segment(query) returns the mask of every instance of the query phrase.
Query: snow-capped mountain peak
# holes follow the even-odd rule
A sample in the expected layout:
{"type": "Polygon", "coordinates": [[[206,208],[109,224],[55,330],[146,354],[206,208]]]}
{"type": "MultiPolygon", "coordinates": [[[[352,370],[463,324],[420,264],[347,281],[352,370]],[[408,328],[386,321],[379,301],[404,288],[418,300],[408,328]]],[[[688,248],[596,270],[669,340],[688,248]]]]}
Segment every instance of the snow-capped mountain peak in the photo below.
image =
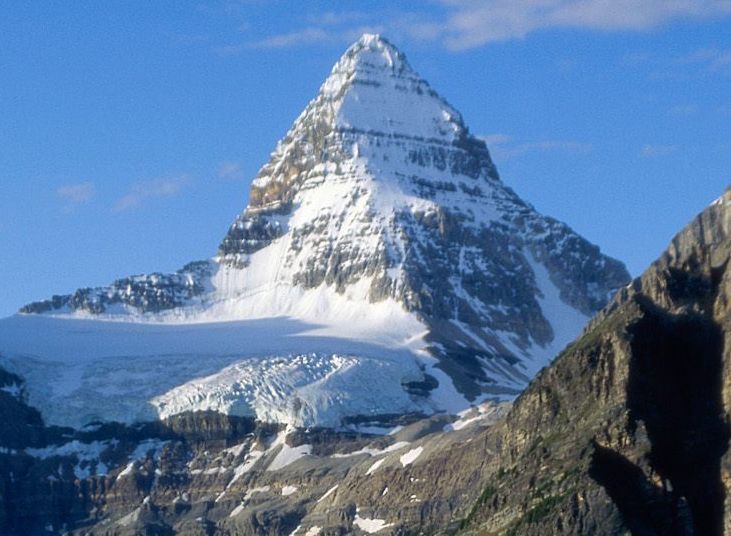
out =
{"type": "Polygon", "coordinates": [[[321,100],[332,107],[335,128],[385,135],[398,135],[451,142],[465,130],[460,115],[433,91],[430,87],[410,66],[404,55],[386,40],[377,35],[366,34],[347,51],[336,64],[320,91],[321,100]]]}
{"type": "MultiPolygon", "coordinates": [[[[440,160],[448,158],[447,151],[457,145],[477,150],[480,161],[454,162],[470,167],[467,174],[476,174],[483,170],[496,179],[497,175],[483,142],[470,136],[459,113],[434,91],[409,65],[404,54],[378,35],[366,34],[346,51],[334,67],[315,98],[311,101],[276,148],[269,163],[263,167],[253,182],[249,198],[250,209],[258,209],[289,202],[306,178],[301,171],[315,172],[332,177],[339,171],[338,166],[349,159],[354,165],[366,162],[378,172],[393,155],[399,160],[391,165],[408,166],[429,157],[418,150],[425,145],[442,148],[436,158],[440,160]],[[374,154],[362,149],[372,145],[378,147],[374,154]],[[399,149],[396,155],[388,154],[391,148],[399,149]],[[419,146],[407,147],[417,141],[419,146]]],[[[377,179],[381,182],[386,178],[380,174],[377,179]]]]}
{"type": "Polygon", "coordinates": [[[411,67],[403,54],[387,40],[376,34],[365,34],[349,48],[334,65],[330,74],[320,90],[328,96],[334,98],[343,91],[345,87],[355,79],[365,81],[385,80],[389,78],[410,79],[418,81],[419,77],[411,67]]]}
{"type": "Polygon", "coordinates": [[[336,425],[396,415],[459,410],[480,398],[510,399],[579,332],[589,316],[605,304],[611,291],[630,279],[624,267],[559,222],[538,213],[501,182],[484,142],[472,136],[456,111],[411,69],[404,55],[380,36],[366,35],[349,48],[252,182],[248,207],[235,219],[212,260],[190,264],[176,274],[138,276],[27,306],[23,313],[43,313],[45,317],[20,316],[0,322],[0,352],[7,367],[28,379],[30,396],[54,422],[77,425],[91,419],[132,421],[202,409],[246,415],[298,425],[336,425]],[[123,395],[108,386],[127,376],[138,378],[136,389],[123,395]],[[138,367],[157,367],[141,380],[138,367]],[[381,390],[374,395],[369,385],[377,377],[381,390]],[[29,335],[35,330],[47,335],[38,339],[29,335]],[[89,404],[93,414],[80,411],[89,404]]]}
{"type": "Polygon", "coordinates": [[[365,33],[352,45],[347,50],[333,68],[332,73],[353,73],[357,71],[374,72],[380,74],[387,72],[401,76],[408,75],[417,78],[416,74],[410,66],[403,53],[394,46],[387,40],[378,34],[365,33]]]}

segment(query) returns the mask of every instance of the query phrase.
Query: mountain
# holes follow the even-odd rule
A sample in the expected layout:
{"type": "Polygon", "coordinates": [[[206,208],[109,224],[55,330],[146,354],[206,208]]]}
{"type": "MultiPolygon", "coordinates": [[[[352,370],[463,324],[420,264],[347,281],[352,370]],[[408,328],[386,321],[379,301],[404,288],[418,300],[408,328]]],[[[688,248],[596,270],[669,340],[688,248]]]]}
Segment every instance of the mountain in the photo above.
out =
{"type": "MultiPolygon", "coordinates": [[[[0,406],[0,534],[194,535],[475,534],[541,535],[550,534],[717,535],[731,532],[731,461],[729,454],[731,295],[731,189],[708,207],[673,239],[666,252],[637,279],[623,286],[570,345],[511,402],[484,390],[456,416],[441,412],[380,416],[380,428],[362,414],[337,413],[341,426],[294,426],[304,407],[277,415],[277,398],[296,392],[304,404],[339,394],[338,404],[360,411],[389,394],[388,366],[423,359],[422,381],[402,384],[413,400],[437,399],[426,376],[453,381],[465,399],[470,396],[459,377],[468,374],[470,351],[488,376],[477,334],[500,331],[480,324],[493,318],[476,314],[472,323],[436,313],[389,286],[387,296],[369,293],[377,277],[338,278],[344,264],[370,274],[362,263],[323,253],[325,245],[308,246],[332,227],[314,228],[300,248],[292,247],[308,192],[324,186],[295,185],[295,180],[257,209],[255,201],[234,224],[214,260],[190,265],[177,274],[140,276],[28,306],[24,314],[1,321],[0,406]],[[215,372],[164,400],[182,408],[232,395],[224,378],[237,377],[241,406],[141,416],[128,413],[127,398],[140,399],[179,380],[184,369],[192,376],[215,372]],[[288,261],[307,248],[308,258],[326,258],[334,279],[282,282],[317,263],[262,264],[262,258],[288,261]],[[86,422],[90,408],[97,406],[108,416],[114,395],[127,422],[96,422],[77,427],[59,425],[86,422]],[[476,337],[456,355],[442,326],[447,322],[476,337]],[[376,362],[377,377],[357,378],[365,359],[376,362]],[[346,363],[336,373],[325,367],[335,354],[346,363]],[[403,342],[404,326],[417,330],[418,338],[403,342]],[[357,409],[346,394],[369,398],[357,409]],[[323,375],[311,382],[312,370],[323,375]]],[[[514,254],[530,266],[535,299],[546,322],[557,318],[548,313],[546,288],[537,283],[543,265],[561,303],[567,293],[549,262],[532,258],[552,237],[516,231],[530,217],[541,219],[526,204],[523,218],[499,211],[500,226],[514,254]]],[[[365,37],[348,51],[339,64],[392,47],[379,38],[365,37]]],[[[476,207],[413,195],[408,202],[431,203],[446,213],[479,213],[476,207]]],[[[362,196],[372,196],[397,182],[372,176],[362,196]]],[[[387,276],[407,287],[415,269],[406,264],[387,276]]],[[[485,192],[511,192],[494,176],[480,183],[485,192]]],[[[446,282],[470,289],[468,272],[456,271],[446,282]]],[[[366,233],[345,241],[338,251],[372,242],[366,233]]],[[[441,231],[425,224],[408,229],[435,240],[441,231]]],[[[528,369],[529,358],[516,352],[514,367],[528,369]]],[[[437,246],[428,250],[431,259],[441,259],[437,246]]],[[[277,191],[266,179],[254,186],[277,191]]],[[[470,300],[462,294],[434,299],[470,300]]],[[[272,161],[287,151],[283,142],[272,161]]],[[[530,323],[518,314],[515,326],[530,323]]],[[[597,289],[586,283],[586,297],[597,289]]],[[[312,422],[324,422],[318,412],[312,422]]]]}
{"type": "Polygon", "coordinates": [[[91,422],[147,422],[197,411],[207,411],[302,427],[385,426],[400,420],[463,410],[484,400],[511,400],[581,329],[629,277],[621,263],[607,257],[564,224],[539,214],[501,181],[484,142],[470,134],[459,113],[415,73],[402,53],[380,36],[365,35],[345,53],[253,181],[246,210],[234,220],[213,259],[191,263],[175,274],[153,274],[123,278],[104,288],[85,289],[25,306],[19,315],[0,321],[0,366],[23,379],[28,402],[39,409],[47,424],[79,428],[91,422]]]}

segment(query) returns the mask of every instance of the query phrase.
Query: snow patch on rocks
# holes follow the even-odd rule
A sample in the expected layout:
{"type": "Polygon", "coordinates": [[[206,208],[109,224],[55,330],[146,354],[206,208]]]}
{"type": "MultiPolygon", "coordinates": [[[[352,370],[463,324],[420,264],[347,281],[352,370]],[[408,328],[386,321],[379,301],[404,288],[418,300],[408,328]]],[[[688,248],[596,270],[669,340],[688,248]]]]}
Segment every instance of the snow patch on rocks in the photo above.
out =
{"type": "Polygon", "coordinates": [[[420,456],[423,451],[423,447],[419,446],[411,450],[404,454],[399,458],[401,463],[403,467],[405,467],[411,464],[420,456]]]}
{"type": "Polygon", "coordinates": [[[317,501],[317,503],[320,503],[336,491],[339,486],[340,485],[335,485],[326,491],[317,501]]]}
{"type": "Polygon", "coordinates": [[[360,516],[357,508],[353,524],[365,532],[373,534],[390,527],[394,525],[393,523],[387,523],[385,520],[373,518],[364,518],[360,516]]]}

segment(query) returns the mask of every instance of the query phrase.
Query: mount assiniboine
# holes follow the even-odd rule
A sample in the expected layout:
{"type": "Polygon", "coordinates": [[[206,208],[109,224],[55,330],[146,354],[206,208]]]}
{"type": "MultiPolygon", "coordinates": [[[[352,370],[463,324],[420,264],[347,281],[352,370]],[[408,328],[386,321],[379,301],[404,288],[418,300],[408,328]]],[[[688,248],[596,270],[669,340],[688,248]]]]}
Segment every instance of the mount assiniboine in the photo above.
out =
{"type": "Polygon", "coordinates": [[[348,49],[252,183],[248,207],[235,219],[213,259],[189,264],[176,274],[151,274],[120,279],[108,287],[81,290],[25,306],[18,315],[0,321],[0,366],[24,380],[23,391],[29,405],[39,408],[47,424],[79,427],[95,421],[147,422],[190,411],[207,410],[297,426],[341,427],[384,424],[400,417],[459,411],[483,399],[510,400],[571,340],[629,277],[624,267],[558,221],[539,214],[501,181],[484,142],[470,134],[460,115],[410,68],[403,54],[379,36],[366,35],[348,49]]]}

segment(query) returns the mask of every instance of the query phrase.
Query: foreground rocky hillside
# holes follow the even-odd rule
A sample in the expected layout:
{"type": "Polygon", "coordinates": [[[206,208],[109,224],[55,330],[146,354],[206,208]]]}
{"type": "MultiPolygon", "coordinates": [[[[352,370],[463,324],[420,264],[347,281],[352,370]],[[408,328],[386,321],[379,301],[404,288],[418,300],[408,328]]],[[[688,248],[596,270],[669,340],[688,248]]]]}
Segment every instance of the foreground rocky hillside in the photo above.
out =
{"type": "Polygon", "coordinates": [[[465,534],[635,534],[710,535],[731,533],[729,434],[729,412],[731,408],[731,360],[729,355],[731,274],[728,268],[731,252],[731,193],[727,192],[674,238],[668,250],[634,283],[621,291],[575,343],[535,379],[502,423],[488,432],[494,452],[482,496],[464,523],[465,534]]]}

